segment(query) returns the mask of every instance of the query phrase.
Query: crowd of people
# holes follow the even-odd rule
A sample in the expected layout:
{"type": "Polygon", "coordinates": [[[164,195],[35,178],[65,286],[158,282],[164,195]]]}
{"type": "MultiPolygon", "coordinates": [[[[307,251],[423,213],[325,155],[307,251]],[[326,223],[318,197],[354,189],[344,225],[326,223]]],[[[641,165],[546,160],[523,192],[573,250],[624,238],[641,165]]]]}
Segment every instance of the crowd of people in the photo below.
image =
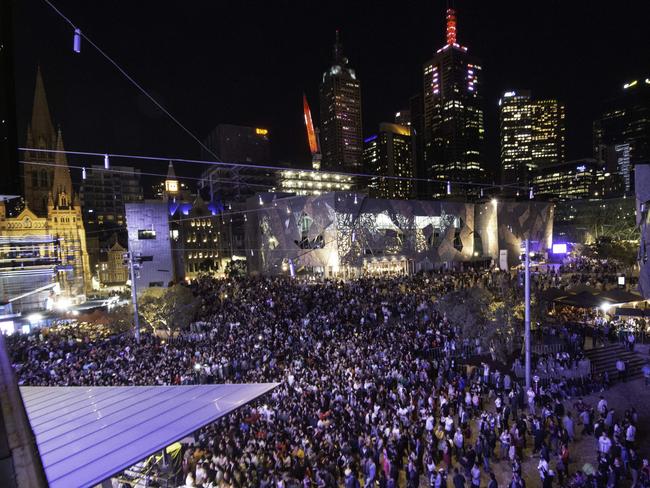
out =
{"type": "MultiPolygon", "coordinates": [[[[476,286],[496,290],[512,277],[493,271],[474,270],[388,278],[364,278],[345,282],[329,281],[309,283],[279,278],[200,279],[190,286],[202,302],[198,319],[192,329],[164,339],[146,333],[138,344],[129,334],[84,340],[69,333],[30,334],[8,338],[12,359],[21,385],[162,385],[240,382],[280,382],[279,386],[270,393],[196,433],[194,442],[183,447],[181,485],[189,487],[240,487],[285,488],[338,487],[501,487],[522,488],[526,485],[521,463],[532,455],[539,457],[538,474],[531,486],[615,487],[628,476],[636,487],[650,486],[650,468],[636,453],[636,412],[630,411],[621,416],[599,403],[595,409],[580,401],[571,408],[565,406],[569,398],[589,392],[562,378],[526,389],[509,374],[511,364],[501,371],[489,360],[472,365],[454,353],[465,343],[460,324],[451,323],[436,305],[436,299],[449,291],[476,286]],[[570,451],[575,437],[593,435],[599,453],[594,471],[573,469],[570,451]],[[584,427],[578,435],[577,421],[584,427]]],[[[570,369],[581,356],[577,338],[573,347],[559,356],[539,358],[539,367],[570,369]]]]}

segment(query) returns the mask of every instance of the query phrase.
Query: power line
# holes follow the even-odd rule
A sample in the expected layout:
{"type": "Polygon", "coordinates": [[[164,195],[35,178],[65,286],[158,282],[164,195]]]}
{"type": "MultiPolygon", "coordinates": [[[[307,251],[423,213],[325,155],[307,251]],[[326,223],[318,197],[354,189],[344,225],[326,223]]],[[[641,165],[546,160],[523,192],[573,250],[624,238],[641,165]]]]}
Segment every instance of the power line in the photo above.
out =
{"type": "Polygon", "coordinates": [[[288,167],[227,162],[168,157],[130,155],[106,153],[63,150],[44,149],[20,147],[20,151],[99,157],[103,158],[107,155],[112,158],[117,158],[169,162],[167,161],[191,164],[199,164],[211,166],[225,166],[229,169],[240,168],[261,170],[284,171],[319,174],[331,174],[346,177],[407,181],[458,185],[485,188],[508,188],[528,191],[530,187],[519,186],[512,184],[481,183],[452,180],[445,178],[436,179],[413,177],[341,172],[326,171],[288,167]]]}
{"type": "MultiPolygon", "coordinates": [[[[38,161],[34,161],[18,160],[19,164],[52,167],[65,167],[73,169],[86,170],[92,169],[92,171],[132,175],[135,173],[129,171],[125,171],[112,168],[94,168],[77,164],[64,164],[50,163],[38,161]]],[[[144,172],[138,169],[138,175],[151,176],[157,176],[166,178],[167,174],[160,173],[144,172]]],[[[182,180],[202,181],[204,178],[187,176],[176,176],[175,179],[182,180]]],[[[215,182],[232,183],[231,179],[217,178],[213,178],[212,181],[215,182]]],[[[250,183],[249,186],[256,186],[268,189],[268,185],[250,183]]]]}
{"type": "Polygon", "coordinates": [[[104,57],[108,61],[129,81],[143,94],[176,124],[193,139],[205,150],[219,161],[220,158],[195,135],[150,94],[113,59],[96,44],[74,23],[66,16],[49,0],[42,0],[48,5],[75,30],[75,34],[78,34],[82,37],[104,57]]]}

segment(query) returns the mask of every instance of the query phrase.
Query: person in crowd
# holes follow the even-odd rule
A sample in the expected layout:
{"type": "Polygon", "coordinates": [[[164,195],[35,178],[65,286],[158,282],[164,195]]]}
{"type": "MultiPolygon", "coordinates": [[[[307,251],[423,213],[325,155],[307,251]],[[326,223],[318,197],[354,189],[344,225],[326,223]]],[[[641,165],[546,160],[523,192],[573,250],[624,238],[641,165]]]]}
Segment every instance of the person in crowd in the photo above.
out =
{"type": "MultiPolygon", "coordinates": [[[[554,377],[526,390],[511,367],[498,365],[486,354],[480,368],[468,368],[459,359],[478,350],[476,340],[463,337],[463,324],[455,323],[436,307],[436,298],[450,291],[471,287],[495,288],[513,285],[511,275],[495,271],[470,270],[388,278],[366,277],[348,281],[325,280],[317,284],[282,278],[256,277],[222,279],[200,278],[189,286],[201,302],[198,320],[188,329],[165,339],[146,333],[139,344],[128,334],[83,339],[72,329],[8,337],[12,361],[21,385],[101,386],[279,382],[277,389],[200,430],[191,444],[183,445],[182,474],[185,486],[272,487],[418,487],[425,478],[432,487],[446,487],[448,474],[454,487],[477,486],[499,487],[489,462],[509,460],[514,469],[508,487],[524,488],[521,465],[529,447],[541,455],[539,473],[543,486],[550,486],[554,477],[549,465],[552,447],[559,452],[558,477],[568,478],[568,461],[562,451],[574,438],[573,418],[566,401],[586,392],[588,387],[557,371],[571,371],[582,356],[580,345],[570,352],[536,357],[538,370],[552,371],[554,377]]],[[[619,439],[629,451],[629,470],[637,463],[639,480],[644,476],[643,465],[635,457],[634,415],[631,411],[621,422],[619,439]]],[[[614,466],[613,444],[605,431],[608,411],[605,395],[598,403],[598,449],[614,466]]],[[[574,408],[587,436],[591,433],[595,413],[589,405],[577,403],[574,408]]],[[[564,325],[554,334],[573,336],[564,325]]],[[[612,431],[619,420],[613,414],[609,420],[612,431]]]]}

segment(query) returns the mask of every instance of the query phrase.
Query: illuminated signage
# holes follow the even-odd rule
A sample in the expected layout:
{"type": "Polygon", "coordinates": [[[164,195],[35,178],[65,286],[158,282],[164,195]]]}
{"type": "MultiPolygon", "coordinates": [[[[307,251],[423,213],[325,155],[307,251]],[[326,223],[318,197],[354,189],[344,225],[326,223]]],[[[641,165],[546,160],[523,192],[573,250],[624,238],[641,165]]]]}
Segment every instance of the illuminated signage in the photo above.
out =
{"type": "Polygon", "coordinates": [[[586,170],[586,166],[584,165],[580,165],[582,166],[579,166],[575,169],[579,172],[585,172],[586,170]]]}
{"type": "Polygon", "coordinates": [[[165,183],[165,189],[167,192],[174,193],[179,191],[179,184],[177,180],[166,180],[165,183]]]}
{"type": "Polygon", "coordinates": [[[513,91],[509,91],[504,93],[504,97],[512,97],[516,95],[517,94],[513,91]]]}
{"type": "Polygon", "coordinates": [[[267,135],[268,133],[268,129],[260,128],[256,128],[255,130],[257,135],[267,135]]]}
{"type": "Polygon", "coordinates": [[[566,254],[567,252],[567,244],[565,243],[556,243],[558,244],[553,244],[552,249],[552,253],[555,254],[566,254]]]}

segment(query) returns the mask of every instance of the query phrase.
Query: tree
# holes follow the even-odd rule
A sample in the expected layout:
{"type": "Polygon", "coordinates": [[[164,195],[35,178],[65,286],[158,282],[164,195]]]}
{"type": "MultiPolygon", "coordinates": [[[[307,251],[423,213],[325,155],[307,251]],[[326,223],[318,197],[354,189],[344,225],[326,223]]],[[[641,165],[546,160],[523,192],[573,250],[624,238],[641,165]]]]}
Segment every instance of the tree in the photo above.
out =
{"type": "Polygon", "coordinates": [[[459,327],[461,337],[474,341],[478,340],[483,350],[489,350],[495,358],[505,363],[513,352],[516,344],[515,337],[515,326],[519,319],[521,304],[517,304],[516,294],[508,293],[498,297],[484,288],[475,287],[452,292],[444,296],[436,303],[440,312],[444,313],[451,324],[459,327]]]}
{"type": "Polygon", "coordinates": [[[169,333],[179,330],[186,329],[193,320],[200,305],[199,297],[195,297],[191,290],[183,285],[177,284],[167,289],[149,289],[138,299],[138,306],[139,312],[145,323],[151,327],[154,332],[157,330],[165,330],[169,333]]]}
{"type": "Polygon", "coordinates": [[[613,259],[618,261],[627,266],[632,266],[636,264],[638,253],[638,235],[636,241],[632,240],[614,239],[608,236],[600,236],[594,243],[583,248],[583,254],[588,257],[599,259],[613,259]]]}

